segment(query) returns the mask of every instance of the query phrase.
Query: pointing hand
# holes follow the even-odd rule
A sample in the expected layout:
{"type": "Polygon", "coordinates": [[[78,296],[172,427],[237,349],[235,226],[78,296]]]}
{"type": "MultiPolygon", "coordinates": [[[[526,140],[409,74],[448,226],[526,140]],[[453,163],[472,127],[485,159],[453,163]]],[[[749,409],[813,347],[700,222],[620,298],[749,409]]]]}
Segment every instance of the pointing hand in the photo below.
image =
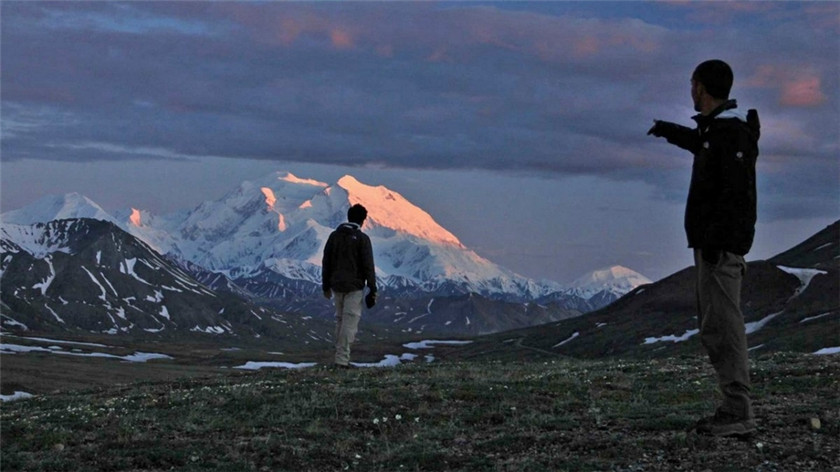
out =
{"type": "Polygon", "coordinates": [[[652,135],[656,137],[667,137],[677,130],[680,127],[674,123],[658,120],[654,120],[654,124],[647,133],[647,135],[652,135]]]}

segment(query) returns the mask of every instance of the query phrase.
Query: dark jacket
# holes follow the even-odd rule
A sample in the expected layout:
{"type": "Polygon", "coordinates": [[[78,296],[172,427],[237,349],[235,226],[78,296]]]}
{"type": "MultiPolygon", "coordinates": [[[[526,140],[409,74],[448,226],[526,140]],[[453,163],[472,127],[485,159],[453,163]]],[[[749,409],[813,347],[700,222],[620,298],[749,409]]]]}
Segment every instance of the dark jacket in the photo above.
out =
{"type": "Polygon", "coordinates": [[[750,110],[745,118],[735,110],[738,104],[731,99],[707,116],[697,115],[693,117],[697,124],[695,129],[669,123],[662,134],[669,142],[694,153],[694,160],[685,216],[685,228],[690,248],[728,251],[740,255],[747,255],[753,243],[757,213],[757,199],[755,166],[759,151],[760,124],[756,110],[750,110]]]}
{"type": "Polygon", "coordinates": [[[324,250],[322,265],[322,288],[325,292],[331,290],[343,293],[361,290],[367,285],[372,293],[377,292],[372,246],[369,237],[362,232],[356,223],[342,223],[329,237],[324,250]]]}

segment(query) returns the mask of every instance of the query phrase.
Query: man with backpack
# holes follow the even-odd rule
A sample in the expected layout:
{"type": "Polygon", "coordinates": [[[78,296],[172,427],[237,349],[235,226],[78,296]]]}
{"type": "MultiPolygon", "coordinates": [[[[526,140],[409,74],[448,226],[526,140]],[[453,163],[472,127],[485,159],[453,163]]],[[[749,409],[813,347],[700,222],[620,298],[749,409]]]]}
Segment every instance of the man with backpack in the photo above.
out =
{"type": "Polygon", "coordinates": [[[723,401],[713,416],[700,420],[696,426],[698,432],[717,436],[748,435],[756,429],[751,399],[747,342],[743,317],[740,307],[741,282],[747,267],[743,257],[752,247],[756,220],[756,183],[755,168],[760,130],[757,112],[751,109],[745,116],[737,111],[736,101],[728,99],[734,76],[728,64],[719,60],[709,60],[697,66],[691,79],[691,93],[697,115],[693,117],[697,124],[695,129],[664,121],[657,121],[647,134],[666,138],[668,142],[693,153],[694,158],[685,216],[685,227],[689,247],[693,248],[697,275],[696,291],[700,337],[716,372],[723,401]]]}
{"type": "Polygon", "coordinates": [[[348,222],[341,224],[329,237],[324,250],[322,264],[322,287],[324,295],[327,299],[334,298],[336,311],[335,366],[341,368],[350,368],[350,346],[354,341],[362,311],[363,301],[369,309],[376,304],[377,291],[373,253],[370,238],[360,230],[367,216],[367,211],[361,204],[354,204],[347,212],[348,222]],[[370,291],[364,296],[365,285],[370,291]]]}

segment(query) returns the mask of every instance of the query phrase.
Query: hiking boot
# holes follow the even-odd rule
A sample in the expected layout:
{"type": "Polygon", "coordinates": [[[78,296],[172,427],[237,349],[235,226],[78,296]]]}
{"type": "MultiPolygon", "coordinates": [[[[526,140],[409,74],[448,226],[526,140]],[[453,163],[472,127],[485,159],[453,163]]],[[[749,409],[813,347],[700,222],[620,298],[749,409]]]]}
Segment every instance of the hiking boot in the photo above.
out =
{"type": "Polygon", "coordinates": [[[695,426],[695,430],[700,434],[704,434],[718,437],[737,436],[741,437],[748,436],[756,431],[756,424],[754,419],[741,417],[724,412],[717,411],[714,415],[700,420],[695,426]]]}

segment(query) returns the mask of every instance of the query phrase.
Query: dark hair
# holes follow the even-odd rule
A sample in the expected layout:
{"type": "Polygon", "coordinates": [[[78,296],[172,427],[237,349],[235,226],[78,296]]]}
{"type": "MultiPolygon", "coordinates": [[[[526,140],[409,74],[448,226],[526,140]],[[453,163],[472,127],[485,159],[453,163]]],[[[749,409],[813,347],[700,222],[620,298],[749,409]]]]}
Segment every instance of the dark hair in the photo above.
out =
{"type": "Polygon", "coordinates": [[[732,70],[728,64],[721,60],[708,60],[698,65],[693,74],[692,79],[703,84],[707,92],[713,97],[719,99],[728,99],[731,88],[734,80],[734,76],[732,70]]]}
{"type": "Polygon", "coordinates": [[[360,204],[355,204],[348,209],[347,215],[348,221],[361,225],[363,224],[367,216],[367,211],[365,207],[360,204]]]}

